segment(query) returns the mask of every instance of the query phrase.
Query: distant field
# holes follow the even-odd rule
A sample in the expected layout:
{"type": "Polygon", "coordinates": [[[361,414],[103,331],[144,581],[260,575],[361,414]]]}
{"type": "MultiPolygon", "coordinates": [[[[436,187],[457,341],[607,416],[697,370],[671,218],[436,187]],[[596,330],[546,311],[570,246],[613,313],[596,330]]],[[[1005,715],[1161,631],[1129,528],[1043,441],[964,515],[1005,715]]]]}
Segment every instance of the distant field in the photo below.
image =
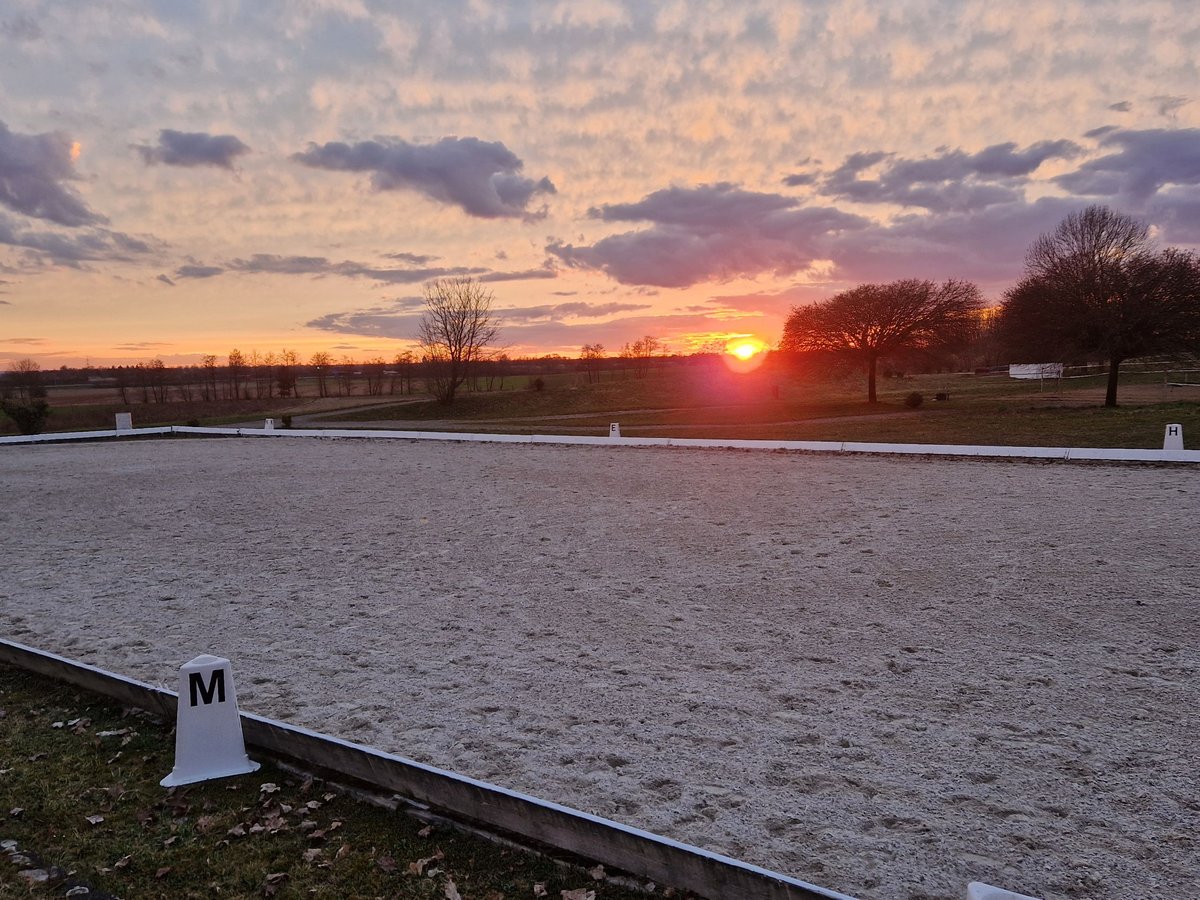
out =
{"type": "MultiPolygon", "coordinates": [[[[315,384],[302,384],[304,397],[124,404],[112,388],[51,388],[48,432],[111,428],[116,411],[132,411],[136,426],[197,423],[216,425],[292,416],[296,427],[351,427],[551,434],[604,434],[612,421],[619,421],[624,435],[1100,447],[1160,448],[1165,423],[1182,423],[1187,448],[1200,449],[1200,383],[1172,388],[1167,381],[1200,381],[1200,373],[1127,373],[1122,379],[1118,409],[1103,409],[1104,378],[1100,375],[1045,383],[1017,381],[1003,376],[944,374],[880,379],[880,404],[867,405],[862,377],[816,379],[774,369],[736,375],[719,365],[678,365],[650,371],[644,378],[609,373],[592,384],[582,373],[545,375],[538,390],[533,377],[509,376],[501,390],[462,393],[452,407],[436,404],[425,395],[342,396],[317,398],[315,384]],[[925,402],[915,411],[904,404],[907,394],[921,392],[925,402]]],[[[0,433],[14,433],[13,425],[4,419],[0,433]]]]}
{"type": "Polygon", "coordinates": [[[867,404],[856,378],[835,382],[816,382],[766,373],[740,377],[717,370],[659,373],[645,379],[626,379],[590,385],[568,380],[542,389],[466,394],[450,408],[432,402],[385,405],[323,416],[311,425],[379,427],[554,434],[602,434],[616,420],[626,436],[713,437],[1099,447],[1161,448],[1164,424],[1182,423],[1187,447],[1200,449],[1200,387],[1170,388],[1156,375],[1131,374],[1122,381],[1121,407],[1104,409],[1101,376],[1040,384],[995,376],[933,375],[883,380],[878,405],[867,404]],[[915,411],[903,402],[912,391],[921,393],[925,402],[915,411]]]}

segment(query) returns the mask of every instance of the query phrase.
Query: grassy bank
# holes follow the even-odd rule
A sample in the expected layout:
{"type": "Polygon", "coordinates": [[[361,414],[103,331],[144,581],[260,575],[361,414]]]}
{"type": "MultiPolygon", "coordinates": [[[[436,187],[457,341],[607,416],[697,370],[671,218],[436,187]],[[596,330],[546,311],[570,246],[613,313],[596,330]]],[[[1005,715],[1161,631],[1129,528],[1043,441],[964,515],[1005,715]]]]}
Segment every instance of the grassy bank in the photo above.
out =
{"type": "Polygon", "coordinates": [[[88,887],[69,896],[139,898],[190,897],[461,898],[468,900],[545,897],[605,900],[632,900],[646,895],[595,880],[584,871],[560,867],[545,858],[520,852],[354,800],[322,782],[289,774],[267,763],[256,773],[167,791],[157,783],[173,766],[173,739],[170,726],[43,678],[0,665],[0,836],[0,896],[65,896],[73,888],[88,887]]]}

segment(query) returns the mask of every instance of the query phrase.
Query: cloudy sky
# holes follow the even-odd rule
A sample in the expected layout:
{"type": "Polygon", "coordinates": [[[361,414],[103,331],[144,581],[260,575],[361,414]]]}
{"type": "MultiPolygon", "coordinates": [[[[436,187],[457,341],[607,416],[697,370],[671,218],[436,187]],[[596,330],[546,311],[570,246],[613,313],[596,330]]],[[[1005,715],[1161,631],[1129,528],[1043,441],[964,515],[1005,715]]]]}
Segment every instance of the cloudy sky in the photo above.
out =
{"type": "Polygon", "coordinates": [[[171,365],[230,350],[322,349],[356,358],[390,357],[410,344],[426,280],[472,274],[492,291],[510,353],[577,353],[581,344],[601,342],[610,352],[648,333],[680,352],[740,334],[777,342],[788,309],[861,282],[913,277],[973,279],[994,300],[1020,275],[1025,247],[1069,212],[1101,202],[1145,218],[1166,244],[1200,245],[1200,4],[1181,2],[926,0],[922,2],[583,2],[296,0],[178,2],[6,0],[0,8],[0,366],[30,355],[46,367],[162,358],[171,365]]]}

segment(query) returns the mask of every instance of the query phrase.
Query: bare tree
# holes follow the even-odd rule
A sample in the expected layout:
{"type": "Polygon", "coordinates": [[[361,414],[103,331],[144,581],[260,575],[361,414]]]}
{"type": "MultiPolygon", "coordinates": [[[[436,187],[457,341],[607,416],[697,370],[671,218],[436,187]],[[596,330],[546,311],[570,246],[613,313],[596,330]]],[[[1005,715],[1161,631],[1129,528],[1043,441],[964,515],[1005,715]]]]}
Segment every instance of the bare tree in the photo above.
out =
{"type": "Polygon", "coordinates": [[[328,372],[331,361],[330,353],[323,351],[315,351],[310,358],[309,364],[314,370],[316,376],[318,392],[318,396],[323,398],[328,396],[328,372]]]}
{"type": "Polygon", "coordinates": [[[947,347],[971,334],[978,326],[977,311],[982,307],[982,298],[978,288],[970,282],[950,280],[939,286],[928,280],[907,279],[884,284],[864,284],[812,305],[793,308],[785,324],[780,350],[796,352],[825,352],[853,357],[865,367],[868,377],[868,402],[877,403],[877,372],[879,359],[905,351],[932,352],[947,347]]]}
{"type": "Polygon", "coordinates": [[[642,378],[647,374],[652,359],[661,354],[663,347],[662,343],[657,337],[646,335],[635,342],[624,344],[619,354],[621,358],[631,363],[635,377],[642,378]]]}
{"type": "Polygon", "coordinates": [[[235,348],[229,352],[227,359],[228,399],[236,400],[240,399],[243,381],[245,377],[246,359],[243,353],[239,349],[235,348]]]}
{"type": "Polygon", "coordinates": [[[1065,218],[1055,230],[1038,238],[1027,253],[1025,278],[1004,295],[999,328],[1002,341],[1013,356],[1040,358],[1053,354],[1069,358],[1099,358],[1108,364],[1105,406],[1116,407],[1120,365],[1129,359],[1154,353],[1200,353],[1200,263],[1194,255],[1175,249],[1156,251],[1145,223],[1104,206],[1093,206],[1065,218]]]}
{"type": "Polygon", "coordinates": [[[297,371],[299,364],[299,358],[296,351],[283,348],[280,353],[276,370],[276,386],[279,397],[284,398],[293,396],[300,397],[299,391],[297,371]]]}
{"type": "Polygon", "coordinates": [[[583,345],[580,357],[583,361],[589,384],[600,380],[600,362],[605,356],[605,347],[599,343],[583,345]]]}
{"type": "Polygon", "coordinates": [[[471,277],[441,278],[428,283],[424,287],[425,310],[418,329],[417,341],[426,366],[430,389],[439,403],[452,404],[459,388],[470,375],[472,367],[484,357],[487,347],[495,341],[499,328],[491,312],[493,294],[471,277]]]}
{"type": "Polygon", "coordinates": [[[38,433],[42,430],[49,411],[40,365],[34,359],[26,358],[11,364],[8,377],[0,388],[0,412],[12,419],[21,433],[29,435],[38,433]]]}

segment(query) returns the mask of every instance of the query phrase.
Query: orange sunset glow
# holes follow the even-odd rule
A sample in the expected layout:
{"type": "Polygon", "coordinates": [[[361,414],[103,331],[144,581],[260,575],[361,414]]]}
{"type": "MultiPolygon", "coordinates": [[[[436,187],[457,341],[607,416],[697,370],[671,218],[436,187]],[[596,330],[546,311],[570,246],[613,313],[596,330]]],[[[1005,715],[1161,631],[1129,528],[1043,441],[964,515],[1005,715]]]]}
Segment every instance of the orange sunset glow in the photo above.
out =
{"type": "Polygon", "coordinates": [[[251,5],[147,6],[128,19],[98,9],[74,24],[38,0],[0,17],[0,368],[31,357],[44,367],[138,363],[197,364],[205,355],[289,349],[358,361],[413,351],[424,287],[437,278],[471,276],[490,291],[505,354],[578,356],[587,345],[610,356],[647,335],[668,353],[694,353],[749,333],[764,344],[730,346],[730,360],[749,367],[779,338],[790,310],[864,283],[907,278],[971,280],[992,304],[1021,276],[1024,249],[1065,215],[1090,203],[1108,203],[1145,220],[1168,245],[1195,248],[1200,107],[1190,96],[1196,13],[1188,3],[1147,8],[1083,0],[977,10],[952,4],[931,17],[919,3],[885,11],[856,3],[645,4],[629,3],[414,5],[339,3],[283,5],[277,22],[251,5]],[[1122,60],[1120,79],[1097,78],[1116,59],[1122,60]]]}

